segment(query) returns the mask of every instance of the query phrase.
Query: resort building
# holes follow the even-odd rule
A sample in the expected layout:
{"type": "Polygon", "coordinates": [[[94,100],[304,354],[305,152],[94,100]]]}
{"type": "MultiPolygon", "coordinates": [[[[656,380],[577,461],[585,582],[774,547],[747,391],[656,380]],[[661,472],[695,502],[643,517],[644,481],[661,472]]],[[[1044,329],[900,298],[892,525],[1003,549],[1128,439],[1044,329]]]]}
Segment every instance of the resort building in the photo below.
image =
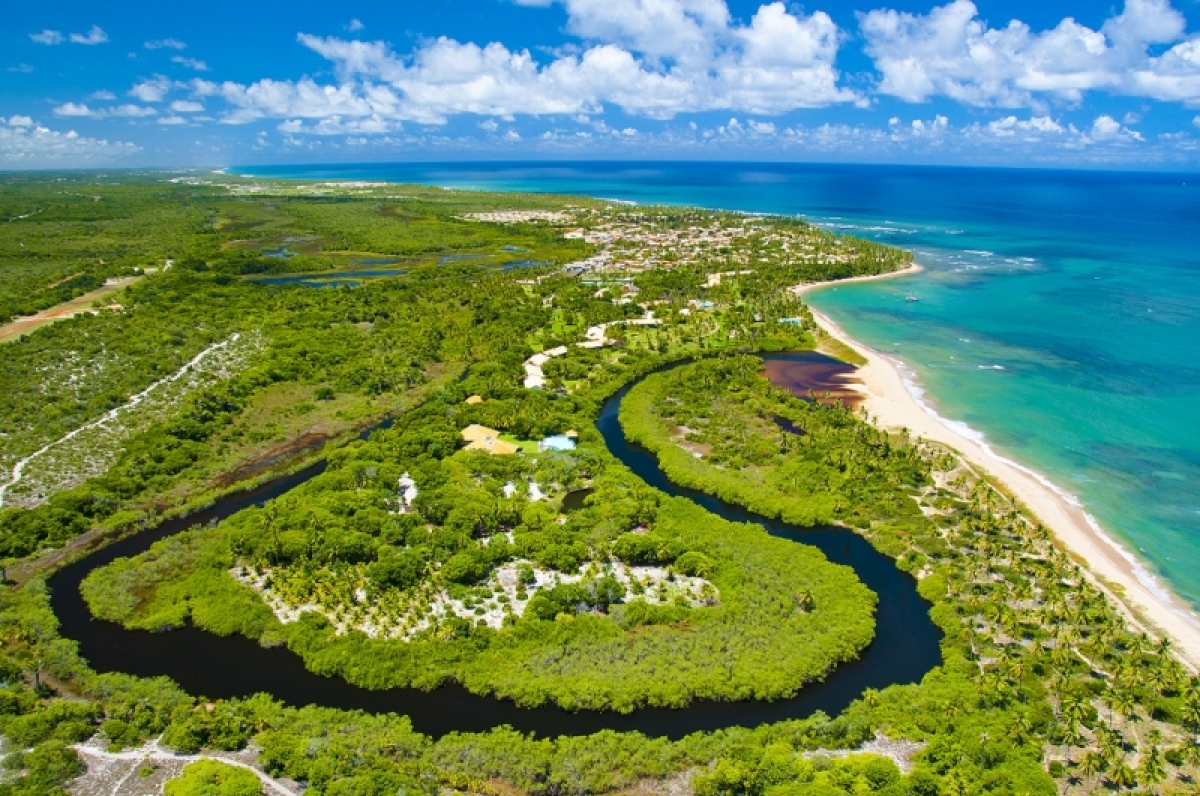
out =
{"type": "Polygon", "coordinates": [[[500,433],[496,430],[476,424],[473,424],[462,430],[461,434],[463,439],[467,442],[466,450],[480,451],[495,455],[511,455],[520,451],[519,445],[499,439],[500,433]]]}

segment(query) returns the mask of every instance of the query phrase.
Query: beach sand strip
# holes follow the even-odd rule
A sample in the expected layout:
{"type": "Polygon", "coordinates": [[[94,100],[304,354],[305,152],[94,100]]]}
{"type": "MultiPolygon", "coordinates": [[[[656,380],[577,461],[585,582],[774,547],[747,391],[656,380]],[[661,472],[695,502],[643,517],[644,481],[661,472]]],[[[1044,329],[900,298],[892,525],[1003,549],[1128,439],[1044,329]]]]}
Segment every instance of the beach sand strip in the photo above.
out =
{"type": "MultiPolygon", "coordinates": [[[[994,451],[984,440],[967,436],[914,396],[915,383],[901,371],[902,363],[853,339],[826,315],[813,310],[814,318],[825,333],[846,345],[868,361],[856,373],[861,384],[852,385],[864,394],[863,408],[877,425],[892,430],[906,429],[909,433],[953,448],[974,466],[996,479],[1039,521],[1053,533],[1062,547],[1085,565],[1096,584],[1111,596],[1136,628],[1171,636],[1177,656],[1195,672],[1200,670],[1200,619],[1179,597],[1171,593],[1140,561],[1106,534],[1073,496],[1061,490],[1040,474],[994,451]]],[[[909,268],[889,274],[796,286],[789,290],[798,296],[833,285],[910,275],[922,269],[916,264],[909,268]]]]}

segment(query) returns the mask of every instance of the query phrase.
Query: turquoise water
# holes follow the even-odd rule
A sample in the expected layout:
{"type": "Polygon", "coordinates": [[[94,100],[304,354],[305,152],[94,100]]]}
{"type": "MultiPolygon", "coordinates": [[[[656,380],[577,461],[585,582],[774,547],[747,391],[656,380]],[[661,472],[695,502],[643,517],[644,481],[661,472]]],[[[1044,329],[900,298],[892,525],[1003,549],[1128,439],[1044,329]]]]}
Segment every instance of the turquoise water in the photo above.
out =
{"type": "Polygon", "coordinates": [[[1080,500],[1096,521],[1195,606],[1200,606],[1200,175],[1189,175],[826,165],[677,163],[497,163],[493,164],[384,164],[246,169],[242,173],[315,179],[379,179],[473,188],[567,192],[639,202],[665,202],[759,212],[800,214],[825,227],[909,247],[927,270],[914,277],[831,288],[810,298],[858,339],[905,362],[940,415],[971,426],[997,451],[1034,469],[1080,500]]]}

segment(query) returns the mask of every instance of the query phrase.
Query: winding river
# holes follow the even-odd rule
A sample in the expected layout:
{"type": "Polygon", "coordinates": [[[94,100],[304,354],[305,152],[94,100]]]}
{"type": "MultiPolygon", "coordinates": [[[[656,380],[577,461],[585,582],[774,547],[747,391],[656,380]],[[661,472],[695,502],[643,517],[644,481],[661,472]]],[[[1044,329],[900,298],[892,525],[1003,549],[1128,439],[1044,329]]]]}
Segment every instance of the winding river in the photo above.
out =
{"type": "MultiPolygon", "coordinates": [[[[166,634],[126,630],[117,624],[93,619],[79,591],[80,581],[91,571],[121,557],[137,555],[161,539],[199,524],[215,522],[244,508],[276,498],[324,471],[324,462],[246,492],[227,496],[211,507],[115,543],[57,571],[49,580],[52,604],[63,637],[78,642],[81,654],[97,672],[124,672],[145,677],[168,676],[190,693],[216,699],[267,693],[290,705],[314,705],[379,713],[392,712],[409,716],[415,730],[437,738],[451,732],[478,732],[505,725],[541,736],[582,735],[607,729],[678,738],[693,732],[803,718],[819,710],[835,716],[866,689],[915,682],[940,662],[940,632],[929,617],[929,603],[919,596],[914,579],[852,531],[834,527],[803,529],[757,515],[741,507],[668,482],[651,453],[626,441],[618,421],[618,407],[634,384],[623,388],[605,402],[596,425],[611,452],[645,481],[670,495],[682,496],[731,521],[757,523],[773,535],[819,547],[830,560],[853,567],[860,579],[879,596],[875,638],[856,661],[839,665],[823,682],[807,684],[795,697],[775,701],[697,702],[684,709],[644,708],[628,714],[598,711],[569,712],[552,705],[526,710],[506,700],[472,694],[454,683],[428,692],[415,689],[368,690],[306,670],[301,659],[285,648],[268,649],[243,636],[220,637],[189,626],[166,634]]],[[[794,354],[766,358],[793,362],[819,359],[818,354],[794,354]]]]}

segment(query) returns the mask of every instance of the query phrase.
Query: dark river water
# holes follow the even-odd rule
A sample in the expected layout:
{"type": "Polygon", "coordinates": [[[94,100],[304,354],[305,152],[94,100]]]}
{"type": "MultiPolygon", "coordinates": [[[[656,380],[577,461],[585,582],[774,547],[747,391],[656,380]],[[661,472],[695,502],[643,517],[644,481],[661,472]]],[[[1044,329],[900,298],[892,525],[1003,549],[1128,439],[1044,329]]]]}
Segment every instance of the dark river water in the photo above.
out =
{"type": "MultiPolygon", "coordinates": [[[[651,453],[626,441],[618,422],[619,405],[632,384],[605,401],[597,425],[610,451],[646,482],[671,495],[686,497],[727,520],[758,523],[773,535],[819,547],[831,561],[853,567],[860,579],[879,596],[875,638],[857,660],[838,666],[823,682],[807,684],[795,697],[773,701],[699,701],[684,709],[643,708],[627,715],[601,711],[568,712],[557,707],[521,708],[509,701],[476,695],[453,683],[427,692],[414,689],[369,690],[307,671],[299,657],[284,648],[267,649],[242,636],[221,637],[190,627],[164,633],[126,630],[117,624],[93,619],[79,591],[80,582],[92,569],[147,550],[154,542],[185,529],[225,518],[244,508],[276,498],[324,471],[323,462],[250,491],[226,497],[210,508],[115,543],[56,572],[49,580],[52,607],[60,622],[61,636],[78,642],[81,654],[97,672],[124,672],[145,677],[168,676],[191,694],[217,699],[267,693],[292,706],[312,705],[408,715],[417,731],[436,737],[452,732],[478,732],[505,725],[541,736],[580,735],[607,729],[678,738],[693,732],[803,718],[818,710],[837,715],[866,689],[916,682],[940,662],[940,632],[929,618],[929,603],[918,595],[915,581],[852,531],[830,527],[804,529],[761,517],[745,509],[668,482],[651,453]]],[[[786,362],[811,357],[815,372],[827,373],[825,359],[816,354],[789,354],[786,362]]]]}

